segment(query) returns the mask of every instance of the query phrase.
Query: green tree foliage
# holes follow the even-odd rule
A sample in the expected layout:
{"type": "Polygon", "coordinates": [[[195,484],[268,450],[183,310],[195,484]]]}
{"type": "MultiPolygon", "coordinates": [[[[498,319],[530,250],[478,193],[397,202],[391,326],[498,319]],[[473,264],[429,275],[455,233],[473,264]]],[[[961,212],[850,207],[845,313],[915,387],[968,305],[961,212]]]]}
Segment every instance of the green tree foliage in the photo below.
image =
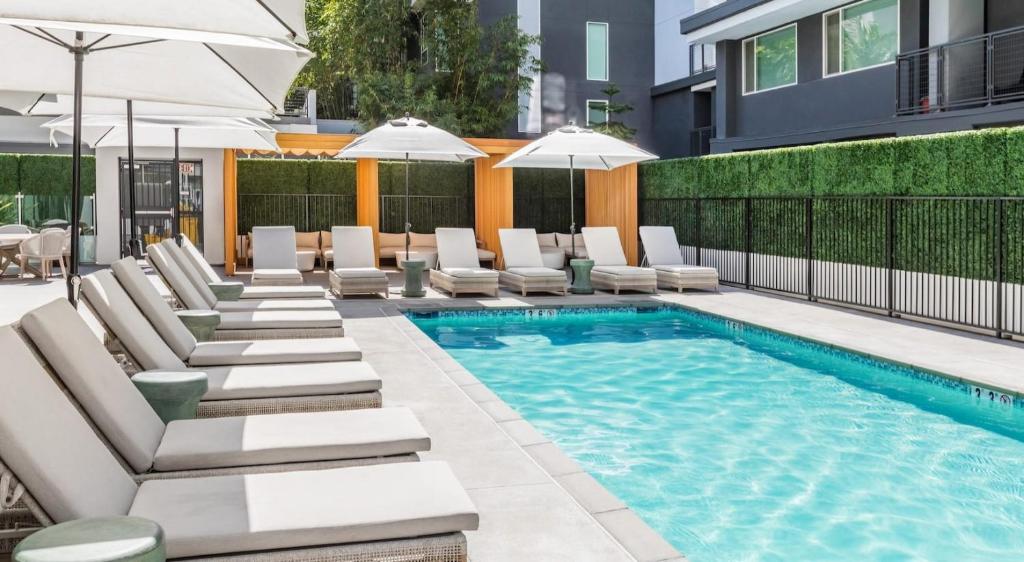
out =
{"type": "Polygon", "coordinates": [[[359,120],[366,129],[409,112],[461,136],[497,136],[519,112],[519,94],[528,91],[533,80],[527,76],[540,68],[540,61],[529,55],[529,47],[540,39],[520,32],[514,17],[507,17],[486,28],[478,24],[477,3],[460,0],[424,0],[412,11],[407,0],[312,0],[307,3],[307,21],[310,32],[310,47],[318,57],[306,67],[296,84],[318,89],[318,102],[326,117],[337,117],[349,84],[354,87],[359,120]]]}
{"type": "Polygon", "coordinates": [[[607,108],[608,118],[606,122],[594,126],[593,129],[599,132],[624,140],[631,140],[635,135],[637,130],[628,126],[621,120],[626,114],[633,111],[634,107],[630,104],[617,101],[615,98],[622,90],[615,84],[611,83],[608,87],[602,90],[602,93],[607,96],[607,108]]]}

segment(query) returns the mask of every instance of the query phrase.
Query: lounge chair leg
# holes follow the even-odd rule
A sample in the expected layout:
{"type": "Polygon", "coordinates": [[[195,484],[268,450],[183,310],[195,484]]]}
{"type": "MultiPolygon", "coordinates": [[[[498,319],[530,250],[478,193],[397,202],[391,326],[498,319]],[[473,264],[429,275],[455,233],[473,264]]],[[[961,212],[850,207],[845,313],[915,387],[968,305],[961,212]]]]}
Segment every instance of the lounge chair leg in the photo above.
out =
{"type": "Polygon", "coordinates": [[[521,292],[522,292],[522,296],[525,297],[527,296],[527,291],[524,287],[521,292]]]}
{"type": "Polygon", "coordinates": [[[619,296],[620,290],[617,286],[614,290],[614,294],[619,296]]]}

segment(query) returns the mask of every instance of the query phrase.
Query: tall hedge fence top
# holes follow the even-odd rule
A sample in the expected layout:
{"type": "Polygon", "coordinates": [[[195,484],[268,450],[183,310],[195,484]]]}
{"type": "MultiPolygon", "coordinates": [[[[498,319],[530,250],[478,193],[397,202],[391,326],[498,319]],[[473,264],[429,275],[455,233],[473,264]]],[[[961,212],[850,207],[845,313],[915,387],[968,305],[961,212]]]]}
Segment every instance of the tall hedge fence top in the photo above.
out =
{"type": "Polygon", "coordinates": [[[1024,195],[1024,126],[921,136],[846,142],[659,161],[640,164],[639,180],[642,197],[837,196],[897,195],[902,196],[1003,196],[1024,195]]]}
{"type": "MultiPolygon", "coordinates": [[[[12,195],[19,192],[31,195],[70,195],[71,185],[71,157],[62,155],[39,155],[2,153],[0,157],[0,195],[12,195]]],[[[95,194],[95,160],[93,156],[82,155],[82,191],[85,196],[95,194]]]]}

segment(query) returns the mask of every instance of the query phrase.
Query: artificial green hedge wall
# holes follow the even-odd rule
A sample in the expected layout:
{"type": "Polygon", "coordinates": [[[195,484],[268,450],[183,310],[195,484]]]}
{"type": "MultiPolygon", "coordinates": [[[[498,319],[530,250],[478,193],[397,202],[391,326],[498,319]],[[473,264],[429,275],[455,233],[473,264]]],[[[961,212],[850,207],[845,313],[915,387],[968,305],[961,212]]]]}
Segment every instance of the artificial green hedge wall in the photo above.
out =
{"type": "Polygon", "coordinates": [[[346,161],[321,160],[239,159],[238,164],[238,192],[245,194],[329,194],[355,195],[355,163],[346,161]]]}
{"type": "MultiPolygon", "coordinates": [[[[19,192],[29,195],[59,195],[70,194],[72,160],[70,156],[57,155],[0,154],[0,194],[11,195],[19,192]]],[[[95,160],[93,156],[82,155],[81,179],[83,196],[95,194],[95,160]]]]}
{"type": "MultiPolygon", "coordinates": [[[[516,168],[513,172],[514,194],[514,226],[521,228],[534,228],[540,233],[555,232],[567,232],[570,224],[569,194],[570,190],[568,170],[560,169],[546,169],[516,168]]],[[[577,170],[574,174],[574,187],[576,219],[578,226],[583,226],[585,217],[585,171],[577,170]]]]}
{"type": "MultiPolygon", "coordinates": [[[[474,165],[470,163],[454,163],[414,162],[409,165],[409,187],[411,195],[473,197],[474,188],[474,165]]],[[[380,162],[378,167],[379,191],[380,195],[405,195],[405,164],[400,162],[380,162]]]]}
{"type": "Polygon", "coordinates": [[[1024,195],[1024,128],[999,128],[934,135],[836,143],[651,162],[639,166],[640,198],[676,197],[901,195],[912,196],[977,196],[1024,195]]]}

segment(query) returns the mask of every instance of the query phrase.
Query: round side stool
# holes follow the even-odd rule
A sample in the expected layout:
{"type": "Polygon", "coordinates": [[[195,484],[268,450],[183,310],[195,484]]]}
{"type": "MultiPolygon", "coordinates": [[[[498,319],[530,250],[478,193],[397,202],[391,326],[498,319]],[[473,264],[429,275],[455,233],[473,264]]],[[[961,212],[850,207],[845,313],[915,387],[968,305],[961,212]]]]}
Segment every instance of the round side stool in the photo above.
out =
{"type": "Polygon", "coordinates": [[[140,372],[132,376],[131,380],[165,424],[175,420],[196,418],[201,397],[208,391],[208,375],[202,371],[182,371],[154,370],[140,372]]]}
{"type": "Polygon", "coordinates": [[[123,516],[119,517],[92,518],[75,520],[47,527],[34,533],[19,543],[12,554],[12,561],[20,562],[164,562],[166,558],[163,530],[157,523],[143,518],[123,516]]]}
{"type": "Polygon", "coordinates": [[[219,311],[211,310],[179,310],[174,312],[186,327],[200,343],[214,339],[215,329],[219,326],[221,319],[219,311]]]}

